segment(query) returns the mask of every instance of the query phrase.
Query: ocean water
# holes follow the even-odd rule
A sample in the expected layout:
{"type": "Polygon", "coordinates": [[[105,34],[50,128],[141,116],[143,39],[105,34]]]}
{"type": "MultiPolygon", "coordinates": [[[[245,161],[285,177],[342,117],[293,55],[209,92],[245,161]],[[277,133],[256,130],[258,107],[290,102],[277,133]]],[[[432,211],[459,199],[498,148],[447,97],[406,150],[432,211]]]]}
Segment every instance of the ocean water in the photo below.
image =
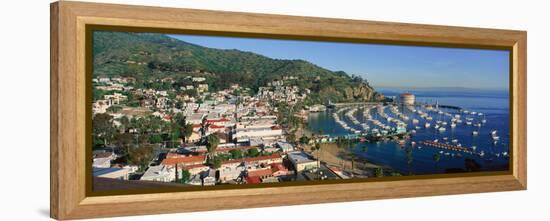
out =
{"type": "MultiPolygon", "coordinates": [[[[504,90],[442,89],[419,90],[409,89],[382,88],[378,90],[387,96],[397,96],[401,93],[408,92],[415,94],[417,101],[447,105],[458,106],[469,111],[482,112],[483,116],[461,113],[454,109],[441,108],[441,110],[452,115],[459,114],[464,122],[458,124],[453,130],[450,126],[450,117],[434,112],[428,112],[433,118],[430,128],[424,128],[426,121],[405,107],[400,107],[399,111],[408,115],[410,119],[407,123],[407,130],[417,130],[404,146],[392,141],[369,143],[359,143],[354,150],[355,155],[375,163],[389,167],[406,175],[435,174],[452,172],[468,171],[472,169],[482,171],[507,171],[509,167],[510,139],[509,128],[509,92],[504,90]],[[475,155],[459,152],[439,149],[420,144],[420,141],[432,141],[437,139],[441,143],[453,144],[451,140],[455,139],[464,147],[476,147],[477,154],[483,151],[484,156],[475,155]],[[445,132],[439,132],[433,127],[437,120],[448,122],[445,132]],[[487,122],[480,127],[465,124],[465,117],[472,118],[472,124],[480,122],[484,118],[487,122]],[[497,134],[500,138],[496,144],[490,136],[492,130],[497,130],[497,134]],[[440,161],[433,160],[435,153],[440,155],[440,161]],[[411,123],[413,118],[419,120],[418,124],[411,123]],[[478,136],[471,135],[474,130],[479,132],[478,136]],[[416,146],[410,143],[416,141],[416,146]],[[421,129],[416,129],[417,124],[421,129]]],[[[350,133],[335,122],[332,116],[334,110],[329,110],[325,112],[310,114],[308,121],[309,127],[314,131],[322,130],[324,134],[335,136],[342,136],[350,133]]],[[[361,125],[356,125],[344,114],[348,111],[343,111],[339,115],[348,125],[357,129],[361,129],[361,125]]],[[[374,118],[392,126],[396,124],[386,122],[378,114],[374,108],[369,112],[374,118]]],[[[366,122],[362,107],[354,115],[361,123],[366,122]]],[[[387,107],[384,112],[391,117],[398,118],[387,107]]],[[[377,127],[369,124],[372,129],[377,127]]],[[[417,108],[425,112],[425,109],[417,108]]]]}

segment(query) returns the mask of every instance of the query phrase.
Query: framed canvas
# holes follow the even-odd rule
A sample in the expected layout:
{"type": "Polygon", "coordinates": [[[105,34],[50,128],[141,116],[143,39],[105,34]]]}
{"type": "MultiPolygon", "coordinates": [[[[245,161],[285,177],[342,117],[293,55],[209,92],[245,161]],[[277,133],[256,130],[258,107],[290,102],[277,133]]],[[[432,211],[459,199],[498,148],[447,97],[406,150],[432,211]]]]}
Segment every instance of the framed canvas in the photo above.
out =
{"type": "Polygon", "coordinates": [[[526,148],[526,31],[519,31],[259,14],[74,2],[51,3],[51,217],[58,219],[70,219],[228,209],[485,192],[523,190],[527,188],[526,148]]]}

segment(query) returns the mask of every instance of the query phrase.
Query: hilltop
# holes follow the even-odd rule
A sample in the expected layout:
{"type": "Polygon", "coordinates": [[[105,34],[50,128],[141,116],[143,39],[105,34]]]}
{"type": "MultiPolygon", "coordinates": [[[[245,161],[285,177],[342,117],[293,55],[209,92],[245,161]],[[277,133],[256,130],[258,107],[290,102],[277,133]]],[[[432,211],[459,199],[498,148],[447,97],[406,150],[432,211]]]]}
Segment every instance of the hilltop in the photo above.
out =
{"type": "Polygon", "coordinates": [[[212,90],[223,89],[234,83],[256,90],[270,82],[286,76],[294,76],[300,79],[293,83],[303,89],[308,89],[312,91],[311,101],[318,103],[325,102],[329,99],[336,102],[382,100],[383,96],[375,91],[366,80],[356,76],[352,76],[342,71],[332,71],[303,60],[296,60],[274,59],[254,53],[237,50],[224,50],[205,47],[178,40],[162,34],[113,32],[95,32],[93,37],[94,77],[135,77],[138,83],[169,77],[175,79],[177,83],[189,76],[199,76],[206,77],[207,82],[212,90]]]}

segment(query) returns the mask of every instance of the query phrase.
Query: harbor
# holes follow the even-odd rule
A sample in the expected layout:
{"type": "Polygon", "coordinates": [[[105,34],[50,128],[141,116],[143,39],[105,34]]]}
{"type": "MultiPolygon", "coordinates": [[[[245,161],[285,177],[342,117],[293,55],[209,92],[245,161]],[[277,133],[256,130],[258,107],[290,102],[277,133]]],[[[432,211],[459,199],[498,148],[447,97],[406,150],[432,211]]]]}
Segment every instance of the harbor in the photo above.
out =
{"type": "MultiPolygon", "coordinates": [[[[500,110],[480,109],[470,105],[477,103],[454,103],[448,102],[443,98],[439,97],[438,102],[431,98],[407,104],[402,102],[337,105],[323,113],[316,113],[311,115],[308,120],[309,127],[314,131],[321,127],[328,143],[338,138],[347,138],[358,142],[354,150],[354,154],[371,162],[395,169],[404,174],[420,174],[443,173],[449,170],[465,169],[466,160],[475,162],[480,166],[479,170],[495,170],[506,169],[509,161],[508,149],[509,139],[507,128],[503,124],[509,117],[500,110]]],[[[479,104],[484,104],[480,99],[479,104]]]]}

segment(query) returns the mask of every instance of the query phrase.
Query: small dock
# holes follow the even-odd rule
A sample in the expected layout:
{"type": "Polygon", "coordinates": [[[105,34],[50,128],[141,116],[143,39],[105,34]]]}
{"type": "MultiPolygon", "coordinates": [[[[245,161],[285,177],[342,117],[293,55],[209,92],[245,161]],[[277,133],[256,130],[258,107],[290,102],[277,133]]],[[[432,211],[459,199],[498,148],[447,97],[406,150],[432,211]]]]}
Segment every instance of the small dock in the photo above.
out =
{"type": "Polygon", "coordinates": [[[469,154],[474,155],[480,155],[476,152],[472,150],[474,149],[471,148],[459,146],[443,143],[436,142],[432,141],[420,141],[419,143],[427,146],[436,148],[441,149],[447,150],[460,152],[469,154]]]}

